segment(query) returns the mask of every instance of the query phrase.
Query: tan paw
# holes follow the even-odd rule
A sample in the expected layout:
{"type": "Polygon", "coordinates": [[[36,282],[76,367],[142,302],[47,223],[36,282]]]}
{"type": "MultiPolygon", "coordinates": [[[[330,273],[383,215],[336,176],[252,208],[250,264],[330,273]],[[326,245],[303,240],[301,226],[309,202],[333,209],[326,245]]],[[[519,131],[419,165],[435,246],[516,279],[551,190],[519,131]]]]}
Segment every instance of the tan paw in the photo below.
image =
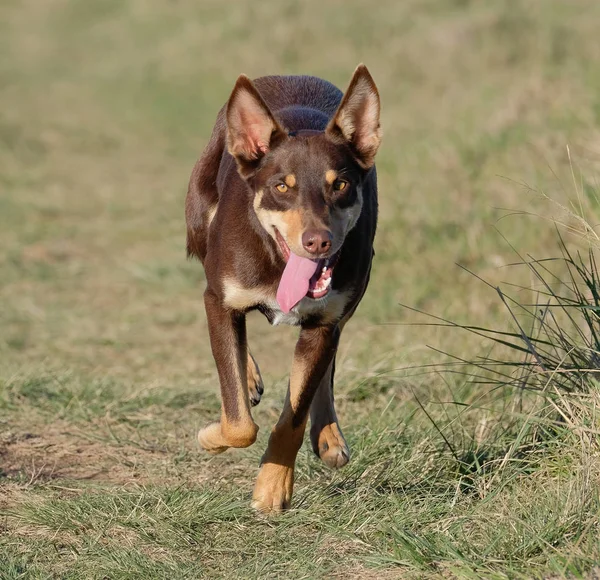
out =
{"type": "Polygon", "coordinates": [[[230,447],[241,448],[247,447],[251,445],[255,442],[258,430],[258,426],[252,422],[241,424],[223,424],[220,422],[214,422],[199,431],[198,436],[198,440],[201,446],[208,452],[212,454],[217,454],[222,453],[230,447]]]}
{"type": "Polygon", "coordinates": [[[200,445],[208,452],[212,454],[217,454],[222,453],[230,447],[224,443],[225,441],[221,433],[221,426],[219,422],[215,423],[212,423],[202,429],[198,433],[198,440],[200,445]]]}
{"type": "Polygon", "coordinates": [[[258,405],[264,392],[264,386],[260,371],[255,359],[250,352],[248,352],[247,373],[247,379],[249,398],[252,406],[258,405]]]}
{"type": "Polygon", "coordinates": [[[320,457],[323,462],[331,468],[340,468],[347,464],[350,456],[348,447],[337,423],[332,423],[322,428],[318,434],[311,430],[311,439],[315,453],[320,457]]]}
{"type": "Polygon", "coordinates": [[[294,476],[294,468],[272,463],[265,463],[261,468],[255,486],[253,496],[252,507],[257,510],[264,513],[276,513],[288,509],[290,506],[293,488],[294,476]]]}

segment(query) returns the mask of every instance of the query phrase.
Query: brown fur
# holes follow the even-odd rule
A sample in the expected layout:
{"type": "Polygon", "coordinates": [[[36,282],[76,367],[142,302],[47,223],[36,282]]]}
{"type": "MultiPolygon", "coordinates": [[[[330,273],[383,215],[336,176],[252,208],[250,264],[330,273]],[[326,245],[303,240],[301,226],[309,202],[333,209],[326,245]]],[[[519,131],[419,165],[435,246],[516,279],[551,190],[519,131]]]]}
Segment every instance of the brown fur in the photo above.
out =
{"type": "Polygon", "coordinates": [[[207,282],[205,301],[211,345],[219,376],[222,401],[221,421],[207,426],[199,432],[199,443],[211,453],[220,453],[231,447],[246,447],[255,441],[258,429],[249,409],[259,402],[264,388],[257,364],[247,348],[245,314],[257,308],[274,324],[283,322],[301,326],[284,409],[270,437],[253,496],[253,506],[262,511],[277,511],[290,506],[296,458],[310,413],[313,449],[330,467],[340,467],[348,461],[349,453],[336,417],[333,395],[335,356],[342,327],[355,310],[366,289],[369,279],[377,215],[377,189],[374,159],[380,141],[378,92],[365,66],[358,66],[345,96],[331,84],[313,77],[263,77],[253,82],[241,75],[228,101],[219,114],[210,141],[192,173],[186,202],[187,252],[203,261],[207,282]],[[324,232],[332,247],[324,246],[322,257],[333,271],[328,297],[317,300],[306,297],[287,314],[282,313],[274,297],[286,262],[281,243],[299,256],[313,259],[307,240],[313,231],[324,232]],[[347,183],[341,191],[338,178],[347,183]]]}

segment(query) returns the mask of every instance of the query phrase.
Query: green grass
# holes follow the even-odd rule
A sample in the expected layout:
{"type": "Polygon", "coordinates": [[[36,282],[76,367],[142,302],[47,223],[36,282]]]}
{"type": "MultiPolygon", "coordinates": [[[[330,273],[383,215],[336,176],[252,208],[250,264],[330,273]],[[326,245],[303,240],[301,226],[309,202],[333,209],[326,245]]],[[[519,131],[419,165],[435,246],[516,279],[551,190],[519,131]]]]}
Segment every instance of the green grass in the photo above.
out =
{"type": "Polygon", "coordinates": [[[461,329],[432,326],[400,303],[464,324],[514,332],[513,319],[493,288],[504,282],[517,285],[515,299],[532,304],[540,283],[527,268],[506,268],[520,256],[542,259],[560,255],[552,219],[560,220],[568,249],[597,252],[598,150],[600,135],[600,44],[597,39],[600,4],[591,0],[435,0],[399,2],[268,2],[64,0],[6,0],[0,8],[0,538],[0,578],[435,578],[594,578],[600,574],[600,526],[597,391],[546,396],[473,380],[477,365],[452,367],[438,349],[466,361],[522,360],[461,329]],[[378,160],[381,212],[371,288],[343,335],[338,362],[337,407],[352,453],[350,465],[338,472],[327,471],[305,444],[299,456],[293,511],[267,520],[250,511],[250,494],[269,432],[281,409],[296,330],[271,327],[257,315],[249,318],[249,341],[265,377],[266,393],[254,416],[261,429],[255,446],[210,458],[195,443],[196,430],[219,414],[218,379],[210,351],[202,301],[203,275],[199,264],[185,261],[183,203],[190,171],[238,74],[316,74],[345,87],[358,61],[367,63],[381,91],[384,140],[378,160]],[[489,281],[492,288],[480,283],[457,263],[489,281]]]}

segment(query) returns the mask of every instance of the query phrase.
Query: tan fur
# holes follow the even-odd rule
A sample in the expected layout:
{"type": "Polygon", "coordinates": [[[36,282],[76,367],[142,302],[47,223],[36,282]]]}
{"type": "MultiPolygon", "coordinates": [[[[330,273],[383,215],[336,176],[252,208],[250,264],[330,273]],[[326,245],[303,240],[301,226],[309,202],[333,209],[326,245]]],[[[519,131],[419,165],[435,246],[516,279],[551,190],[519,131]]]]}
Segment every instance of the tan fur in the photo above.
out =
{"type": "Polygon", "coordinates": [[[318,444],[319,456],[323,462],[331,468],[340,468],[347,464],[349,460],[349,451],[345,440],[336,421],[329,424],[324,426],[321,430],[318,436],[318,444]]]}
{"type": "Polygon", "coordinates": [[[255,509],[264,513],[280,512],[290,506],[293,488],[294,478],[294,469],[293,465],[281,465],[274,463],[264,463],[261,468],[254,488],[252,506],[255,509]]]}
{"type": "Polygon", "coordinates": [[[286,405],[277,425],[273,430],[267,449],[262,460],[262,465],[254,489],[252,506],[256,509],[265,513],[281,511],[289,507],[292,495],[294,479],[294,465],[298,451],[302,444],[306,422],[295,429],[292,428],[292,415],[290,406],[286,405]]]}
{"type": "Polygon", "coordinates": [[[295,355],[290,376],[289,396],[281,416],[271,435],[254,490],[252,507],[263,512],[277,512],[289,507],[292,495],[294,476],[294,465],[297,453],[301,445],[308,416],[306,416],[302,424],[294,429],[292,425],[294,411],[298,409],[301,395],[306,383],[307,363],[301,358],[295,355]]]}
{"type": "Polygon", "coordinates": [[[300,209],[293,210],[289,210],[285,212],[281,212],[280,220],[286,225],[284,238],[292,251],[301,255],[307,254],[302,248],[302,236],[305,226],[305,221],[304,210],[300,209]]]}
{"type": "Polygon", "coordinates": [[[222,419],[221,424],[221,431],[227,443],[230,447],[243,448],[250,446],[255,442],[259,428],[251,418],[237,422],[228,422],[222,419]]]}
{"type": "Polygon", "coordinates": [[[263,286],[252,288],[246,288],[242,286],[236,281],[230,278],[224,278],[222,282],[223,288],[224,302],[228,307],[239,310],[244,310],[262,302],[268,301],[272,301],[274,297],[273,289],[263,286]]]}
{"type": "Polygon", "coordinates": [[[338,175],[336,171],[332,169],[326,171],[325,176],[326,183],[331,186],[335,181],[336,180],[338,175]]]}
{"type": "Polygon", "coordinates": [[[291,188],[295,187],[296,183],[296,178],[294,174],[290,174],[285,177],[285,184],[290,188],[291,188]]]}
{"type": "Polygon", "coordinates": [[[253,204],[256,214],[263,227],[272,238],[276,240],[274,227],[278,230],[288,245],[292,252],[300,256],[311,258],[313,257],[304,250],[302,243],[302,235],[305,226],[304,224],[305,218],[303,209],[291,210],[284,212],[267,210],[261,207],[261,202],[263,195],[263,191],[259,190],[255,196],[253,204]]]}
{"type": "Polygon", "coordinates": [[[225,452],[230,446],[221,433],[221,426],[220,422],[216,422],[210,424],[203,428],[198,433],[198,440],[201,447],[211,454],[217,454],[225,452]]]}
{"type": "Polygon", "coordinates": [[[219,454],[231,447],[240,448],[244,448],[253,444],[256,440],[258,430],[258,426],[252,422],[245,421],[234,424],[219,422],[212,423],[200,430],[198,434],[198,440],[201,446],[208,452],[212,454],[219,454]]]}

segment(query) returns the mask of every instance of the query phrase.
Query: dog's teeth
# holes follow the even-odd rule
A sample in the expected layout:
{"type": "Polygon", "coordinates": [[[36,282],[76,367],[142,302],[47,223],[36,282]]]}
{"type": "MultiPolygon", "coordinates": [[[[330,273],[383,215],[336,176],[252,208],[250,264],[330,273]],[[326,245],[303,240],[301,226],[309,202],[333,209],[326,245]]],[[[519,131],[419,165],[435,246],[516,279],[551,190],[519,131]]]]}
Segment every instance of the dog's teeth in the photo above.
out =
{"type": "Polygon", "coordinates": [[[326,289],[330,286],[332,278],[327,278],[319,284],[316,288],[317,291],[322,291],[326,289]]]}
{"type": "Polygon", "coordinates": [[[327,269],[327,268],[325,265],[322,269],[322,273],[326,273],[327,269]]]}

